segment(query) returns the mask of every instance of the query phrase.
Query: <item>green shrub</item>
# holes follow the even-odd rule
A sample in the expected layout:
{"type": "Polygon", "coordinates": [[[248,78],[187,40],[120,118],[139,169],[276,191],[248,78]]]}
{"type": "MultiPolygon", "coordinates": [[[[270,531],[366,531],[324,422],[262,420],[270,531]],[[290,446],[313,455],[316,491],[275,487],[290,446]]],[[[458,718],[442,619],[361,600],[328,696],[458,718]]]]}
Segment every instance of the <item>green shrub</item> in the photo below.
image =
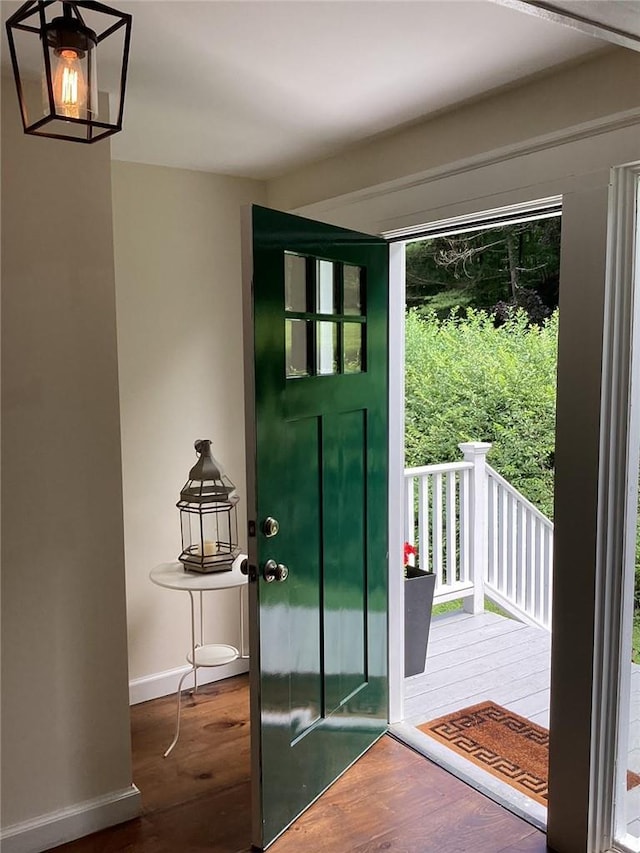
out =
{"type": "Polygon", "coordinates": [[[415,311],[409,311],[406,318],[405,440],[406,464],[410,467],[461,459],[458,443],[465,441],[490,441],[493,446],[488,458],[490,464],[550,518],[553,514],[553,484],[558,312],[541,325],[529,325],[525,312],[518,312],[497,329],[488,313],[468,308],[463,317],[456,317],[456,308],[446,320],[438,319],[434,313],[423,318],[415,311]]]}

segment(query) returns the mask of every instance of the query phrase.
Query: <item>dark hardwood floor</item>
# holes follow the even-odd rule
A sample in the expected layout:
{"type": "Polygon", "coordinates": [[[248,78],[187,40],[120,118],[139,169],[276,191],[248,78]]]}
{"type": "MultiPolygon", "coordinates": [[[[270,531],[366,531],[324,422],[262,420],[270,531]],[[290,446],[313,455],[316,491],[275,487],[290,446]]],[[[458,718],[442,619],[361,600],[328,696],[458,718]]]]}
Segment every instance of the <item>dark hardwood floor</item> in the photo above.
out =
{"type": "MultiPolygon", "coordinates": [[[[131,708],[134,781],[142,792],[144,812],[140,818],[57,848],[57,853],[224,853],[248,853],[250,849],[250,820],[248,680],[244,675],[202,688],[195,702],[190,699],[184,701],[181,738],[168,760],[161,757],[173,735],[175,700],[169,696],[131,708]]],[[[384,737],[361,759],[269,849],[274,853],[450,853],[544,853],[547,849],[543,834],[390,737],[384,737]]]]}

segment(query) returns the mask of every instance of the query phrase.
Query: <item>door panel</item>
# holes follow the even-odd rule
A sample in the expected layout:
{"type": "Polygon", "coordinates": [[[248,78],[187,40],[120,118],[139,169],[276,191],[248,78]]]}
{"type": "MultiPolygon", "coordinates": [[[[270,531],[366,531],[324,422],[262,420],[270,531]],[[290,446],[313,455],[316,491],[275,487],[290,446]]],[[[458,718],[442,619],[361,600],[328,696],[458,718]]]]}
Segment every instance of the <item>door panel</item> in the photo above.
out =
{"type": "Polygon", "coordinates": [[[365,550],[365,516],[362,510],[365,504],[365,413],[360,411],[328,415],[323,419],[324,479],[323,508],[325,543],[324,558],[324,575],[325,597],[324,601],[326,694],[325,713],[335,711],[357,690],[366,684],[366,616],[367,594],[365,550]]]}
{"type": "Polygon", "coordinates": [[[387,729],[387,312],[388,248],[383,240],[257,207],[250,208],[251,292],[245,299],[245,335],[247,339],[247,419],[250,585],[252,712],[253,842],[264,848],[387,729]],[[270,558],[290,569],[286,581],[267,583],[261,574],[265,563],[270,558]],[[269,515],[279,521],[278,535],[266,537],[261,524],[269,515]]]}

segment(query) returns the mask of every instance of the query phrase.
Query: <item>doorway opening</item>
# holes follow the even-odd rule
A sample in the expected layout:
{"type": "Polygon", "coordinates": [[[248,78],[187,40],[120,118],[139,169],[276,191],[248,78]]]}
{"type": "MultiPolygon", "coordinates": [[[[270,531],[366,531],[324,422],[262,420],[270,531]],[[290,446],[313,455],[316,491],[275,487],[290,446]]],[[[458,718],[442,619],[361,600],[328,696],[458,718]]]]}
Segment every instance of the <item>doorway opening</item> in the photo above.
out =
{"type": "Polygon", "coordinates": [[[561,201],[556,198],[527,211],[512,211],[436,226],[406,245],[403,530],[405,571],[415,575],[414,566],[430,574],[431,580],[405,580],[405,668],[401,722],[393,728],[396,734],[458,776],[538,826],[545,827],[549,728],[555,420],[561,220],[561,201]],[[416,583],[432,584],[434,606],[416,618],[416,583]],[[424,666],[410,660],[417,643],[424,666]]]}

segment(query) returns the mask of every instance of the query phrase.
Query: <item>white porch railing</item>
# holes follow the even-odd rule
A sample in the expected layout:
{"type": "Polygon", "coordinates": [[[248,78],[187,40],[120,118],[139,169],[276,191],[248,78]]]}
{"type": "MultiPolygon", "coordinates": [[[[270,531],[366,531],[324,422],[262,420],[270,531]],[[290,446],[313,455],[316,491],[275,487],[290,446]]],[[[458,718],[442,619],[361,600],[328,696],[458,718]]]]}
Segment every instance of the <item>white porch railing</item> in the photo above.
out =
{"type": "Polygon", "coordinates": [[[405,540],[418,548],[419,567],[435,572],[436,578],[434,604],[462,598],[465,609],[474,613],[483,611],[485,595],[519,620],[551,630],[553,523],[499,474],[485,462],[491,444],[471,442],[459,445],[465,460],[405,470],[405,540]]]}

